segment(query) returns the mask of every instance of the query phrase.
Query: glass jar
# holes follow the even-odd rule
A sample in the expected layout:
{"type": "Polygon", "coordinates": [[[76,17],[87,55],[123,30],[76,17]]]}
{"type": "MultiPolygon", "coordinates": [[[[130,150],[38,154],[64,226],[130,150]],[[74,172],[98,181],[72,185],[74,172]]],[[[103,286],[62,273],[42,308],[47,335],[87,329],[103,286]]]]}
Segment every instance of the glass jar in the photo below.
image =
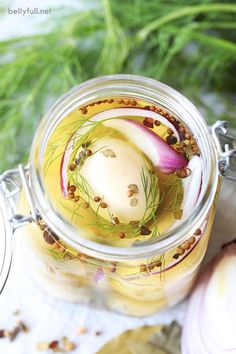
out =
{"type": "Polygon", "coordinates": [[[236,154],[234,138],[226,132],[227,122],[216,122],[210,130],[196,108],[182,95],[166,85],[148,78],[129,75],[114,75],[93,79],[77,86],[57,101],[44,117],[35,135],[27,166],[20,166],[16,169],[7,171],[0,176],[1,228],[1,244],[1,289],[3,289],[10,268],[12,251],[11,242],[11,233],[21,234],[21,251],[26,267],[49,294],[64,300],[102,306],[128,315],[141,316],[150,315],[164,308],[175,305],[188,294],[194,282],[207,247],[214,216],[221,175],[234,180],[232,163],[236,154]],[[181,222],[160,237],[152,240],[136,243],[128,247],[117,247],[99,243],[81,236],[82,232],[60,214],[53,205],[49,191],[45,186],[42,170],[45,148],[52,133],[61,121],[78,107],[85,106],[95,101],[100,102],[106,98],[124,97],[143,100],[160,105],[183,121],[196,140],[202,154],[202,187],[198,202],[185,221],[181,222]],[[21,195],[16,206],[17,195],[21,195]]]}

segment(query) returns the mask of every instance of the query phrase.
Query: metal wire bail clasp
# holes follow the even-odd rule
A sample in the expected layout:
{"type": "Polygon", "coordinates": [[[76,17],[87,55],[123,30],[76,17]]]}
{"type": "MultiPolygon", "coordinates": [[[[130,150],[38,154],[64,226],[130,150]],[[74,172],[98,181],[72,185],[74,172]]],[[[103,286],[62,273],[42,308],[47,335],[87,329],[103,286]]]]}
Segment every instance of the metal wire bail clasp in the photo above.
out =
{"type": "Polygon", "coordinates": [[[29,166],[24,166],[20,165],[15,169],[8,170],[1,175],[0,176],[0,187],[5,197],[7,204],[8,209],[9,221],[13,229],[14,230],[22,226],[24,226],[38,219],[38,215],[33,202],[31,190],[30,188],[28,174],[29,170],[29,166]],[[23,187],[29,206],[30,210],[30,215],[17,214],[16,207],[17,197],[19,193],[23,187]]]}
{"type": "Polygon", "coordinates": [[[236,181],[236,137],[232,135],[228,132],[228,128],[229,122],[227,121],[218,121],[211,127],[213,139],[216,145],[220,155],[219,164],[218,162],[219,167],[219,171],[222,176],[234,181],[236,181]]]}

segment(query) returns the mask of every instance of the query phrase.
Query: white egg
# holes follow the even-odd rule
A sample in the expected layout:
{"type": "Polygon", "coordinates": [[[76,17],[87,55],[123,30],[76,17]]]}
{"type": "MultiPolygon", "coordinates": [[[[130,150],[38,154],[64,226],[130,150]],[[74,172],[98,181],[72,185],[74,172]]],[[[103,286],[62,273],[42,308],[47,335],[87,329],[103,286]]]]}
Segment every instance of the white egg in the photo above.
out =
{"type": "MultiPolygon", "coordinates": [[[[95,195],[102,197],[108,205],[110,213],[119,218],[120,222],[127,223],[132,220],[142,220],[146,209],[146,202],[145,193],[141,178],[142,168],[144,173],[150,182],[150,174],[146,166],[147,162],[142,154],[127,142],[114,138],[104,138],[97,141],[92,147],[92,152],[100,150],[88,158],[87,158],[80,172],[90,185],[95,195]],[[131,184],[138,186],[138,192],[129,197],[127,193],[131,184]]],[[[99,214],[109,220],[111,220],[107,209],[100,209],[99,214]]]]}

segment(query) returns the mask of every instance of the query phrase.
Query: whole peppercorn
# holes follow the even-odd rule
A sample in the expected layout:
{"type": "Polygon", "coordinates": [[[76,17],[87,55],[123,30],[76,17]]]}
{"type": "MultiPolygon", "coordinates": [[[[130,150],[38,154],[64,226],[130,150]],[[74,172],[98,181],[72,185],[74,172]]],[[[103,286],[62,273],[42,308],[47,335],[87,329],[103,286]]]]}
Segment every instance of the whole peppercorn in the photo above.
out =
{"type": "Polygon", "coordinates": [[[143,125],[145,125],[145,126],[150,128],[154,128],[154,120],[151,118],[145,118],[143,121],[143,125]]]}
{"type": "Polygon", "coordinates": [[[173,135],[169,135],[166,137],[166,141],[168,145],[173,145],[177,143],[177,138],[173,135]]]}
{"type": "Polygon", "coordinates": [[[173,255],[174,260],[175,259],[178,259],[180,255],[177,253],[173,255]]]}
{"type": "Polygon", "coordinates": [[[146,226],[141,226],[141,227],[140,231],[141,235],[146,235],[144,236],[149,235],[150,235],[152,231],[147,228],[146,226]]]}

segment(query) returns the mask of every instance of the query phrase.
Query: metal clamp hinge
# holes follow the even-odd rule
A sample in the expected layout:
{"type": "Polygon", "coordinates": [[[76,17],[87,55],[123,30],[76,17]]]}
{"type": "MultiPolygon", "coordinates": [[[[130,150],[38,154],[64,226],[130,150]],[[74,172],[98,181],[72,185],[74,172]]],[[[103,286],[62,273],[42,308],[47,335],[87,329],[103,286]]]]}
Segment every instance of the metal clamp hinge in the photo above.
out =
{"type": "Polygon", "coordinates": [[[9,170],[0,175],[0,188],[7,202],[8,211],[9,217],[9,221],[13,229],[14,230],[18,228],[26,225],[34,221],[37,221],[39,217],[38,213],[34,205],[33,200],[31,189],[29,183],[29,179],[28,175],[29,171],[29,166],[25,166],[19,165],[18,168],[9,170]],[[30,211],[30,215],[23,215],[17,213],[16,202],[17,197],[22,188],[23,189],[27,199],[29,205],[30,211]]]}
{"type": "Polygon", "coordinates": [[[213,139],[215,143],[219,153],[219,160],[218,165],[220,174],[224,177],[231,180],[236,181],[236,137],[232,135],[228,132],[228,128],[229,122],[225,121],[217,121],[211,128],[213,139]]]}

